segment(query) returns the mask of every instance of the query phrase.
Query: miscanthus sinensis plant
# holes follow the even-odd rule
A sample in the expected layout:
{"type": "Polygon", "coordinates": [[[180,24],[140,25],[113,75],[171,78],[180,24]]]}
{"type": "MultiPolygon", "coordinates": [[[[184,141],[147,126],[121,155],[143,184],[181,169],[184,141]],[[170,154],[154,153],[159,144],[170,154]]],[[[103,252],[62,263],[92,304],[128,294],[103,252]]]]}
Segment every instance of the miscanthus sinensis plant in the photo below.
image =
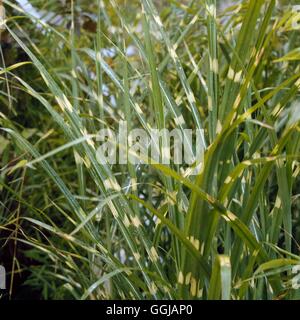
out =
{"type": "Polygon", "coordinates": [[[8,252],[6,260],[10,268],[9,292],[14,298],[14,283],[21,273],[27,275],[26,284],[41,293],[44,299],[62,298],[89,299],[294,299],[298,298],[299,226],[300,68],[299,6],[294,1],[256,0],[234,1],[229,7],[216,0],[197,1],[105,0],[101,1],[70,1],[62,5],[60,1],[32,2],[43,14],[37,15],[10,1],[3,1],[7,12],[2,38],[6,35],[16,57],[15,61],[2,49],[0,134],[1,174],[0,218],[1,252],[8,252]],[[98,143],[95,138],[101,128],[117,130],[120,121],[127,121],[129,128],[181,130],[186,128],[203,130],[205,151],[202,171],[197,175],[188,175],[188,169],[175,164],[99,164],[96,154],[98,143]]]}

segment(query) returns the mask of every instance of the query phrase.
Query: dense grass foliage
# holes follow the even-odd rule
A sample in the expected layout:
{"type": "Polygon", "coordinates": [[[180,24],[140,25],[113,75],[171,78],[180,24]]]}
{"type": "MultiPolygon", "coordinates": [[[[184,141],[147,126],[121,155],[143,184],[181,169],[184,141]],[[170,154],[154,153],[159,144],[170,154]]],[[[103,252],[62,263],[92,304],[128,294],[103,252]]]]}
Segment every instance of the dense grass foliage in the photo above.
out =
{"type": "Polygon", "coordinates": [[[31,294],[46,299],[297,299],[300,295],[297,285],[298,277],[300,229],[299,175],[300,167],[300,99],[299,36],[300,14],[296,1],[254,0],[235,1],[229,6],[226,1],[129,0],[71,1],[30,1],[39,15],[14,1],[3,0],[7,15],[1,36],[0,167],[0,260],[8,272],[8,295],[15,298],[31,294]],[[203,129],[205,149],[203,170],[197,175],[189,175],[189,168],[172,164],[99,164],[95,153],[99,143],[94,137],[101,128],[117,129],[120,122],[126,120],[130,128],[157,129],[203,129]]]}

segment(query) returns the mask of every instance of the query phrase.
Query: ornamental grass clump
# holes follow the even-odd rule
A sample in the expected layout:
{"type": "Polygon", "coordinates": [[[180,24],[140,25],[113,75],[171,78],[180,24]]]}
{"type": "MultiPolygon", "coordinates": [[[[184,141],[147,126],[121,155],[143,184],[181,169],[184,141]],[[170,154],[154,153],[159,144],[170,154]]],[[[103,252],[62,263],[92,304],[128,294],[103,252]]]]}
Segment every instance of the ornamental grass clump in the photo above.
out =
{"type": "Polygon", "coordinates": [[[7,48],[2,46],[0,133],[0,226],[1,244],[0,263],[5,257],[6,269],[10,269],[9,294],[18,298],[20,280],[28,290],[46,299],[68,299],[295,299],[299,299],[299,228],[300,68],[299,5],[290,1],[260,0],[233,1],[226,6],[215,0],[197,1],[111,0],[62,4],[58,1],[36,2],[34,12],[19,4],[6,0],[4,4],[8,13],[2,35],[10,43],[7,48]],[[192,162],[176,161],[174,156],[185,150],[194,157],[192,162]],[[115,139],[121,124],[126,124],[126,134],[119,134],[122,142],[115,139]],[[151,145],[159,154],[155,162],[147,148],[151,145]],[[162,134],[153,142],[150,138],[156,130],[162,134]],[[167,135],[176,128],[179,136],[167,135]],[[106,133],[100,140],[99,132],[106,133]]]}

